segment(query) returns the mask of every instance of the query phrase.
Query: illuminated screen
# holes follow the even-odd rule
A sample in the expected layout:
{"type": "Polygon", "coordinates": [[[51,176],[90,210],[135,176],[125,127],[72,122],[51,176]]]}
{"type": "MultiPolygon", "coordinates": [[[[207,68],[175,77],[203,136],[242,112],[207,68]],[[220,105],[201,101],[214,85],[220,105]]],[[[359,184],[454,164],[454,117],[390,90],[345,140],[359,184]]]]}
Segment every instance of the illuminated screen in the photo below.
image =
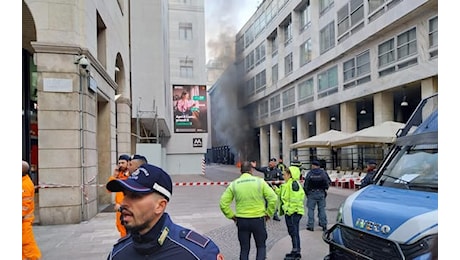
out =
{"type": "Polygon", "coordinates": [[[173,85],[173,94],[174,128],[174,133],[207,133],[207,93],[205,85],[173,85]]]}

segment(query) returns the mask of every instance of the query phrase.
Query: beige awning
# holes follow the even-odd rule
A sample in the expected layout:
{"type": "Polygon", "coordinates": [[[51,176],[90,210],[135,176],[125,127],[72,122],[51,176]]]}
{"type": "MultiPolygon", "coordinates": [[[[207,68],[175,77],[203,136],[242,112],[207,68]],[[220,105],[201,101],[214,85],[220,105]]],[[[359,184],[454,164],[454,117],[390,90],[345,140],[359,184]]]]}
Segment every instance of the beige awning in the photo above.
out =
{"type": "Polygon", "coordinates": [[[332,129],[328,131],[311,137],[300,141],[290,145],[291,150],[292,149],[298,148],[315,147],[331,147],[331,142],[340,139],[348,137],[350,134],[335,130],[332,129]]]}
{"type": "Polygon", "coordinates": [[[387,121],[378,125],[372,126],[361,130],[351,134],[347,137],[335,140],[331,142],[331,146],[339,147],[362,144],[389,144],[394,142],[396,138],[396,134],[400,128],[404,128],[405,124],[397,122],[391,121],[387,121]]]}

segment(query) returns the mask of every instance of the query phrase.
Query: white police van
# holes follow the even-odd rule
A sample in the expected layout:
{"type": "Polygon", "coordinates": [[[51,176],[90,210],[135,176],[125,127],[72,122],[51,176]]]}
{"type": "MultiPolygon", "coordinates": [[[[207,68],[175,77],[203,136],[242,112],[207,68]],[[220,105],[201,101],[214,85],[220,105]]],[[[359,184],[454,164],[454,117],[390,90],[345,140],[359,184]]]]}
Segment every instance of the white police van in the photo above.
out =
{"type": "Polygon", "coordinates": [[[323,239],[329,246],[329,254],[323,259],[328,260],[338,259],[343,260],[354,259],[403,259],[426,260],[437,259],[438,253],[438,111],[438,95],[436,94],[422,100],[403,129],[398,130],[396,141],[378,169],[373,179],[373,183],[357,191],[348,197],[340,207],[337,218],[337,223],[323,234],[323,239]]]}

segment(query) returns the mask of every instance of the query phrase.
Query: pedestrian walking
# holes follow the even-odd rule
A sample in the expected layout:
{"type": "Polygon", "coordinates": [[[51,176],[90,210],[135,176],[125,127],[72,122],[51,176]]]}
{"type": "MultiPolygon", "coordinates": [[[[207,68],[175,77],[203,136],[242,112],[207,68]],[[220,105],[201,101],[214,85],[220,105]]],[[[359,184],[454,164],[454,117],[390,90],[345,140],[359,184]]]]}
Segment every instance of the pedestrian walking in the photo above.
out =
{"type": "Polygon", "coordinates": [[[279,208],[280,216],[284,215],[288,233],[291,238],[292,248],[291,252],[287,253],[285,256],[285,260],[292,259],[301,259],[301,248],[299,228],[300,220],[304,214],[304,207],[305,193],[299,181],[300,177],[300,171],[298,167],[294,166],[291,166],[282,173],[285,181],[279,188],[275,187],[275,191],[279,197],[281,203],[279,208]]]}
{"type": "Polygon", "coordinates": [[[34,215],[35,205],[34,201],[35,191],[35,187],[28,173],[30,166],[26,161],[22,161],[22,259],[27,260],[36,260],[41,258],[41,252],[37,244],[35,239],[32,225],[34,221],[34,215]]]}
{"type": "Polygon", "coordinates": [[[308,213],[307,230],[314,231],[314,226],[315,220],[314,215],[316,206],[318,211],[319,225],[323,231],[327,231],[327,218],[325,209],[326,207],[326,201],[327,191],[329,187],[329,179],[326,172],[320,168],[320,164],[317,160],[311,162],[311,170],[307,174],[305,178],[304,186],[304,190],[307,197],[307,205],[308,213]]]}
{"type": "MultiPolygon", "coordinates": [[[[268,182],[284,180],[282,171],[277,167],[277,162],[276,158],[271,158],[269,162],[269,165],[264,167],[257,167],[257,166],[255,161],[251,162],[251,166],[256,170],[263,173],[264,175],[264,180],[268,182]]],[[[273,216],[273,220],[277,221],[281,221],[277,213],[278,210],[276,209],[274,214],[273,216]]],[[[276,186],[278,185],[274,184],[272,184],[276,186]]]]}
{"type": "Polygon", "coordinates": [[[253,167],[249,161],[243,162],[240,171],[242,176],[231,182],[221,196],[220,201],[220,208],[222,212],[228,219],[232,219],[236,224],[238,233],[238,238],[240,245],[240,260],[248,260],[250,249],[250,244],[251,236],[254,237],[256,248],[256,260],[264,260],[266,257],[266,243],[267,237],[266,222],[273,216],[277,202],[277,196],[273,189],[261,178],[253,175],[253,167]],[[230,206],[233,200],[235,200],[235,212],[230,206]]]}
{"type": "MultiPolygon", "coordinates": [[[[130,173],[128,169],[128,162],[130,159],[129,155],[123,154],[119,156],[118,160],[118,164],[113,171],[112,175],[110,176],[108,181],[110,181],[116,179],[126,179],[128,178],[130,173]]],[[[120,219],[121,217],[121,212],[119,211],[124,195],[123,197],[123,192],[116,192],[115,194],[114,209],[116,211],[116,215],[115,220],[116,227],[120,234],[120,237],[124,237],[127,234],[126,229],[122,224],[120,219]]]]}
{"type": "Polygon", "coordinates": [[[122,191],[125,195],[121,206],[122,220],[128,231],[128,235],[119,239],[108,256],[107,260],[128,259],[153,259],[157,260],[170,259],[193,260],[202,259],[223,260],[224,258],[216,244],[208,237],[174,223],[166,210],[168,204],[172,195],[172,181],[169,175],[162,169],[150,164],[143,164],[125,180],[115,179],[107,183],[106,188],[114,193],[122,191]]]}

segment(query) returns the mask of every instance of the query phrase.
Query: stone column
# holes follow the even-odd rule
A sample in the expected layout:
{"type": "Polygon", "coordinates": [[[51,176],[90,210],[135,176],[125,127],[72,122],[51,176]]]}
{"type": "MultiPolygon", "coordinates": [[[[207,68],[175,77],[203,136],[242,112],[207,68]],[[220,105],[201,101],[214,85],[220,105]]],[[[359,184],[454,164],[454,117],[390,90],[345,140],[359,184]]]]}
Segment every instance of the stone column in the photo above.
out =
{"type": "Polygon", "coordinates": [[[269,156],[269,140],[267,132],[269,131],[269,127],[265,126],[266,127],[260,127],[259,133],[260,149],[260,163],[259,161],[258,165],[266,165],[268,164],[269,156]]]}
{"type": "MultiPolygon", "coordinates": [[[[345,133],[354,133],[357,129],[357,111],[356,102],[345,102],[340,104],[340,115],[341,131],[345,133]]],[[[350,146],[340,149],[340,154],[337,156],[339,159],[336,166],[340,166],[343,169],[348,169],[352,168],[352,160],[356,157],[355,153],[357,152],[357,146],[353,145],[355,146],[350,146]]],[[[333,150],[339,152],[337,148],[333,148],[333,150]]],[[[327,168],[336,168],[331,165],[327,168]]]]}
{"type": "Polygon", "coordinates": [[[386,121],[393,121],[394,119],[394,106],[392,105],[394,102],[393,93],[389,92],[380,92],[373,95],[374,110],[374,125],[378,125],[386,121]]]}
{"type": "Polygon", "coordinates": [[[309,128],[308,121],[303,115],[299,115],[296,119],[297,119],[297,141],[300,141],[308,138],[309,136],[309,128]]]}
{"type": "MultiPolygon", "coordinates": [[[[328,109],[326,108],[316,111],[316,131],[317,135],[326,132],[330,130],[330,114],[328,109]]],[[[317,148],[317,154],[316,154],[318,159],[324,159],[329,163],[331,160],[331,152],[330,148],[323,148],[319,147],[321,148],[317,148]]]]}
{"type": "Polygon", "coordinates": [[[282,123],[282,155],[283,161],[285,165],[290,165],[290,146],[293,142],[292,128],[292,124],[291,119],[287,119],[289,120],[283,120],[282,123]]]}
{"type": "Polygon", "coordinates": [[[118,151],[115,151],[119,154],[127,154],[129,155],[133,153],[131,150],[131,103],[129,98],[124,97],[120,97],[116,102],[116,108],[117,125],[115,126],[117,130],[118,151]]]}
{"type": "Polygon", "coordinates": [[[279,129],[276,124],[271,124],[270,127],[270,158],[279,158],[280,150],[280,139],[279,132],[278,134],[279,129]]]}
{"type": "Polygon", "coordinates": [[[422,99],[432,95],[438,92],[438,77],[436,76],[437,77],[432,77],[425,79],[424,78],[421,82],[421,97],[422,99]]]}

